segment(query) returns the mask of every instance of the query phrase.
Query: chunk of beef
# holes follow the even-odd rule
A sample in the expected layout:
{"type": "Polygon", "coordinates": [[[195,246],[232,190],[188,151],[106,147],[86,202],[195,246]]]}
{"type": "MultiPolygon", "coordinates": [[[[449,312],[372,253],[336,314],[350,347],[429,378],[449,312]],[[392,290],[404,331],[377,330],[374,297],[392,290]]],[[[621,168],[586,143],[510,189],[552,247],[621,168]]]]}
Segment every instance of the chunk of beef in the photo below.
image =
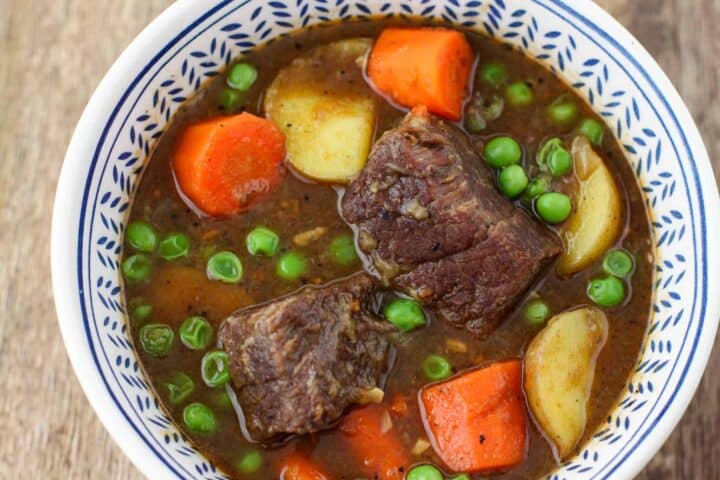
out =
{"type": "Polygon", "coordinates": [[[423,302],[450,323],[461,326],[480,336],[491,332],[531,285],[536,277],[562,250],[559,238],[541,225],[497,191],[493,174],[475,154],[465,134],[455,127],[427,114],[423,109],[414,109],[398,127],[385,133],[375,145],[364,170],[346,191],[342,204],[344,219],[358,227],[358,244],[368,256],[383,281],[423,302]]]}
{"type": "Polygon", "coordinates": [[[228,357],[232,381],[244,418],[246,433],[255,441],[269,441],[283,435],[315,432],[332,426],[350,405],[382,400],[381,382],[388,368],[391,347],[386,335],[392,328],[389,323],[378,320],[371,311],[375,309],[377,280],[363,273],[322,287],[306,287],[293,294],[264,304],[239,311],[227,318],[220,327],[219,340],[228,357]]]}
{"type": "Polygon", "coordinates": [[[500,220],[512,216],[515,208],[497,192],[490,172],[478,166],[479,162],[464,134],[459,130],[431,117],[424,113],[410,113],[400,126],[384,134],[373,147],[368,163],[357,179],[349,186],[343,199],[342,207],[345,220],[359,226],[359,239],[361,248],[372,255],[376,268],[385,280],[390,280],[399,272],[426,261],[437,260],[467,249],[487,236],[488,229],[500,220]]]}
{"type": "Polygon", "coordinates": [[[526,290],[549,259],[547,247],[535,237],[528,233],[526,226],[527,216],[519,213],[495,225],[486,239],[461,252],[455,253],[440,260],[423,263],[416,268],[395,278],[395,286],[434,308],[438,315],[454,325],[463,326],[480,337],[486,335],[493,330],[526,290]]]}

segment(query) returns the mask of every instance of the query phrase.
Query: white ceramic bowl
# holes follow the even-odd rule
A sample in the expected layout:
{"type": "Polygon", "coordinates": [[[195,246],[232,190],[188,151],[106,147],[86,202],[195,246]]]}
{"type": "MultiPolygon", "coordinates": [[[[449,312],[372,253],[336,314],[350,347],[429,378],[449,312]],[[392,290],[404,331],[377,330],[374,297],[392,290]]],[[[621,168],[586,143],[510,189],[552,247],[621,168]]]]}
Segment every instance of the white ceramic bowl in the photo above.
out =
{"type": "Polygon", "coordinates": [[[652,213],[657,264],[654,310],[640,360],[625,392],[610,417],[578,455],[550,476],[554,479],[630,479],[650,460],[679,420],[698,385],[710,352],[720,316],[720,243],[718,223],[720,203],[708,157],[696,127],[676,91],[652,58],[626,30],[590,1],[534,0],[382,0],[360,1],[337,0],[213,1],[180,0],[145,29],[113,65],[90,101],[78,125],[65,158],[55,204],[52,233],[52,268],[54,293],[62,332],[74,369],[93,407],[115,440],[138,467],[150,478],[220,479],[224,476],[185,440],[162,409],[141,370],[126,327],[118,259],[129,205],[148,153],[174,111],[210,75],[225,66],[234,57],[271,38],[303,26],[370,15],[419,15],[441,19],[488,34],[518,47],[561,76],[604,117],[621,142],[642,185],[652,213]]]}

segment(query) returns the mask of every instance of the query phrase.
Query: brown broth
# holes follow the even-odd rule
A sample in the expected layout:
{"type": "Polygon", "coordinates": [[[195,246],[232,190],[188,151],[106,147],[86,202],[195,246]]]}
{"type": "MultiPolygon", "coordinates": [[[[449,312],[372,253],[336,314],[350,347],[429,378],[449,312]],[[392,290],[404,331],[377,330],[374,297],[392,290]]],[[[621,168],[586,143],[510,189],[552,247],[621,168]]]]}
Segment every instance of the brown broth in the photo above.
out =
{"type": "MultiPolygon", "coordinates": [[[[363,269],[361,262],[345,268],[334,265],[327,256],[327,246],[336,235],[351,232],[337,211],[338,192],[328,185],[310,183],[288,173],[279,189],[247,213],[226,219],[200,218],[178,195],[169,164],[178,133],[192,122],[223,114],[215,102],[225,78],[221,75],[213,79],[180,108],[160,140],[145,171],[131,210],[130,219],[149,221],[161,234],[184,231],[192,240],[191,255],[170,263],[156,258],[153,276],[147,283],[126,283],[126,298],[129,304],[141,297],[153,305],[152,321],[170,324],[174,330],[189,315],[204,315],[217,330],[222,320],[234,310],[286,294],[306,283],[320,284],[363,269]],[[310,270],[300,283],[284,282],[275,275],[275,260],[247,255],[244,236],[257,225],[266,225],[281,236],[281,251],[300,250],[311,260],[310,270]],[[228,285],[206,279],[206,256],[213,250],[234,250],[242,259],[245,274],[240,285],[228,285]],[[292,246],[293,235],[319,226],[328,228],[326,235],[306,248],[292,246]]],[[[610,336],[598,360],[584,442],[605,419],[622,392],[638,356],[649,317],[652,292],[653,255],[648,216],[640,189],[625,157],[615,141],[608,137],[600,151],[626,196],[625,229],[617,244],[635,254],[636,269],[632,279],[632,295],[625,305],[608,311],[610,336]]],[[[213,408],[221,425],[217,433],[205,437],[186,431],[197,447],[233,478],[245,478],[236,469],[236,462],[249,448],[260,448],[264,461],[262,469],[247,478],[276,478],[278,461],[291,451],[302,450],[332,478],[363,478],[362,470],[340,434],[332,430],[294,439],[278,448],[261,448],[244,440],[234,408],[217,404],[222,390],[206,388],[200,376],[200,362],[204,352],[189,351],[177,338],[168,357],[157,359],[138,349],[143,366],[168,411],[183,430],[182,407],[167,403],[163,380],[174,371],[183,371],[195,380],[196,389],[189,401],[202,401],[213,408]]],[[[428,327],[395,337],[398,355],[386,386],[386,400],[401,392],[410,399],[408,415],[393,419],[408,451],[417,439],[425,436],[416,400],[417,390],[426,383],[419,365],[428,353],[446,354],[457,371],[495,360],[521,358],[528,343],[540,329],[525,323],[522,302],[502,326],[486,339],[479,342],[469,334],[431,319],[428,327]],[[465,353],[448,352],[446,338],[460,340],[468,346],[465,353]]],[[[581,116],[598,118],[580,98],[554,75],[518,52],[485,37],[470,32],[466,33],[481,61],[498,60],[506,65],[512,79],[528,81],[535,94],[534,106],[520,110],[508,109],[479,136],[472,137],[477,144],[500,133],[512,135],[526,147],[526,168],[541,142],[550,137],[573,138],[568,130],[559,128],[546,121],[545,108],[560,95],[570,95],[581,108],[581,116]]],[[[383,27],[399,21],[379,21],[336,24],[305,30],[272,42],[248,54],[245,60],[257,66],[260,76],[246,98],[243,109],[259,114],[262,94],[280,68],[315,45],[353,36],[376,36],[383,27]]],[[[599,274],[600,266],[596,265],[568,279],[557,278],[551,270],[527,297],[541,295],[555,313],[589,302],[585,293],[588,280],[599,274]]],[[[512,470],[490,476],[500,479],[538,479],[558,466],[548,443],[529,419],[529,441],[527,461],[512,470]]],[[[378,97],[377,135],[397,123],[404,113],[378,97]]],[[[443,465],[431,449],[415,459],[416,463],[430,462],[443,465]]],[[[141,325],[132,324],[133,337],[141,325]]]]}

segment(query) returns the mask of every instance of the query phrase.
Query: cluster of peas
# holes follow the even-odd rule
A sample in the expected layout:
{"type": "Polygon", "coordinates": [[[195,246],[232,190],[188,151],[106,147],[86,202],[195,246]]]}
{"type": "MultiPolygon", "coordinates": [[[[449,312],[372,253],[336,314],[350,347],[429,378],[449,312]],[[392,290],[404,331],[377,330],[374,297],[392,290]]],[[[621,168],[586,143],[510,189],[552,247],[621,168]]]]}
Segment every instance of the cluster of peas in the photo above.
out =
{"type": "Polygon", "coordinates": [[[635,266],[633,257],[626,251],[622,249],[615,249],[608,252],[602,261],[602,266],[605,276],[593,279],[589,283],[587,291],[588,297],[594,302],[600,306],[605,307],[614,307],[619,305],[626,299],[626,286],[625,281],[631,276],[634,271],[635,266]]]}
{"type": "MultiPolygon", "coordinates": [[[[604,276],[595,278],[588,283],[587,296],[596,304],[602,307],[611,308],[619,305],[627,298],[625,280],[629,278],[634,271],[634,259],[630,253],[622,249],[613,249],[606,254],[602,263],[602,268],[604,276]]],[[[525,308],[525,317],[530,325],[542,325],[551,316],[551,310],[547,303],[541,299],[537,298],[530,301],[525,308]]]]}
{"type": "MultiPolygon", "coordinates": [[[[125,259],[121,268],[126,279],[130,281],[146,281],[152,273],[152,260],[149,254],[156,252],[164,260],[175,260],[188,256],[190,249],[190,240],[188,235],[173,233],[158,241],[158,236],[153,227],[141,220],[129,224],[126,234],[127,243],[137,252],[125,259]]],[[[207,263],[207,275],[209,279],[233,284],[241,282],[243,275],[243,267],[240,258],[232,251],[220,251],[210,256],[207,263]]],[[[276,233],[266,227],[257,227],[246,236],[246,248],[251,255],[275,256],[279,249],[280,239],[276,233]]],[[[280,278],[290,281],[299,280],[308,270],[308,259],[298,251],[290,251],[279,257],[276,266],[276,273],[280,278]]],[[[357,256],[352,235],[344,234],[335,238],[331,243],[329,249],[330,258],[338,265],[348,266],[357,260],[357,256]]]]}
{"type": "MultiPolygon", "coordinates": [[[[383,313],[385,319],[392,323],[399,331],[408,332],[426,325],[426,318],[423,310],[419,303],[413,300],[404,298],[399,298],[392,301],[384,308],[383,313]]],[[[428,379],[434,381],[442,380],[451,376],[453,372],[451,363],[445,357],[435,354],[431,354],[425,358],[421,365],[423,372],[428,379]]]]}
{"type": "MultiPolygon", "coordinates": [[[[129,225],[126,234],[127,244],[137,252],[123,260],[122,271],[128,281],[143,281],[150,277],[152,270],[151,253],[156,252],[164,260],[175,260],[188,256],[190,249],[190,240],[185,234],[171,234],[160,240],[154,228],[145,222],[135,221],[129,225]]],[[[408,332],[426,325],[426,316],[419,303],[408,298],[396,298],[388,303],[383,310],[384,317],[401,331],[408,332]]],[[[138,338],[144,352],[156,357],[164,357],[169,353],[174,339],[174,332],[169,325],[157,323],[149,323],[140,328],[138,338]]],[[[221,251],[211,255],[207,262],[206,273],[209,279],[229,283],[239,283],[243,275],[242,262],[236,254],[230,251],[221,251]]],[[[204,317],[194,316],[188,318],[180,325],[179,334],[182,343],[190,349],[199,350],[207,348],[213,337],[213,328],[204,317]]],[[[246,249],[251,255],[274,256],[279,252],[280,239],[277,233],[260,225],[249,232],[246,238],[246,249]]],[[[210,351],[203,357],[202,370],[203,379],[208,386],[214,387],[223,386],[229,379],[226,354],[221,351],[210,351]]],[[[276,264],[276,274],[284,280],[293,281],[305,275],[308,265],[307,258],[297,251],[290,251],[280,256],[276,264]]],[[[358,260],[353,238],[350,234],[341,234],[331,241],[327,253],[335,264],[348,267],[358,260]]],[[[440,380],[452,375],[452,366],[443,356],[429,355],[422,364],[425,375],[431,380],[440,380]]],[[[195,389],[191,379],[182,373],[168,388],[172,404],[182,402],[195,389]]],[[[132,316],[135,321],[143,321],[151,315],[152,307],[145,303],[138,303],[132,307],[132,316]]],[[[190,421],[189,428],[205,432],[213,430],[213,422],[208,420],[206,425],[200,425],[195,421],[190,421]]],[[[201,415],[201,408],[194,405],[190,411],[193,418],[211,418],[206,412],[201,415]]]]}
{"type": "MultiPolygon", "coordinates": [[[[135,252],[123,261],[122,270],[126,280],[135,282],[147,280],[151,277],[153,263],[151,255],[155,253],[163,259],[170,261],[189,256],[191,241],[187,235],[174,233],[160,239],[155,229],[146,222],[135,221],[128,226],[126,237],[127,245],[135,252]]],[[[419,302],[405,298],[396,298],[388,303],[383,310],[384,317],[401,331],[408,332],[426,325],[426,316],[419,302]]],[[[159,358],[168,355],[175,339],[175,333],[169,325],[161,323],[147,323],[139,329],[138,340],[144,351],[150,355],[159,358]]],[[[239,283],[243,275],[243,267],[238,255],[229,251],[219,251],[208,258],[206,272],[209,279],[229,283],[239,283]]],[[[200,316],[192,316],[185,319],[179,327],[178,334],[183,345],[192,350],[207,350],[214,337],[214,329],[206,319],[200,316]]],[[[227,354],[220,350],[210,350],[203,357],[201,364],[201,375],[205,384],[212,388],[223,388],[230,380],[227,354]]],[[[190,431],[206,434],[214,433],[219,426],[213,410],[205,404],[195,402],[184,406],[183,421],[190,431]]],[[[278,234],[266,227],[260,226],[249,232],[246,238],[246,247],[249,254],[273,257],[279,252],[280,240],[278,234]]],[[[300,252],[291,251],[280,256],[276,264],[276,274],[284,280],[293,281],[299,279],[307,271],[308,261],[300,252]]],[[[168,401],[175,406],[185,402],[195,390],[195,384],[191,377],[182,372],[176,372],[163,383],[166,389],[168,401]]],[[[358,260],[353,238],[348,234],[342,234],[331,240],[327,254],[336,265],[349,266],[358,260]]],[[[452,376],[452,367],[449,361],[441,355],[428,355],[422,363],[422,369],[426,377],[433,382],[452,376]]],[[[259,452],[252,450],[241,459],[238,469],[249,474],[260,467],[262,459],[259,452]]],[[[142,301],[131,304],[131,316],[135,322],[142,322],[148,319],[152,312],[152,306],[142,301]]],[[[229,406],[231,401],[225,392],[220,392],[222,397],[217,403],[229,406]]]]}
{"type": "MultiPolygon", "coordinates": [[[[523,154],[522,146],[514,139],[506,136],[492,138],[485,146],[483,155],[486,162],[498,172],[497,178],[499,190],[507,197],[513,199],[521,198],[530,202],[536,215],[549,224],[560,224],[568,218],[572,210],[572,201],[566,194],[550,191],[552,179],[562,177],[572,172],[573,160],[571,153],[565,148],[560,138],[553,138],[545,142],[539,150],[536,158],[539,174],[531,180],[521,165],[523,154]]],[[[478,70],[477,81],[500,93],[504,88],[504,94],[496,93],[486,105],[480,96],[473,99],[466,112],[465,127],[471,133],[479,133],[486,128],[487,120],[499,119],[505,104],[515,108],[530,107],[535,101],[532,89],[523,81],[509,83],[509,76],[504,64],[490,61],[478,70]]],[[[587,294],[592,301],[603,307],[613,307],[622,303],[626,297],[626,287],[624,281],[634,271],[633,257],[626,250],[617,249],[607,253],[603,261],[603,266],[606,276],[594,279],[588,285],[587,294]]],[[[562,95],[546,108],[547,117],[553,124],[565,127],[572,126],[578,119],[578,107],[568,96],[562,95]]],[[[586,137],[596,146],[602,146],[605,132],[604,126],[592,118],[585,118],[578,124],[577,133],[586,137]]],[[[535,299],[528,304],[525,311],[526,319],[532,324],[541,324],[550,316],[550,307],[540,299],[535,299]]]]}
{"type": "MultiPolygon", "coordinates": [[[[192,350],[204,350],[209,346],[214,334],[212,327],[204,317],[192,316],[183,321],[179,329],[179,335],[183,345],[192,350]]],[[[220,350],[210,350],[203,356],[201,364],[201,376],[207,386],[213,388],[222,388],[229,381],[228,356],[220,350]]],[[[183,410],[183,422],[190,431],[201,434],[212,434],[219,428],[219,423],[212,409],[204,403],[193,402],[186,405],[183,410]]],[[[174,333],[169,326],[160,324],[148,324],[141,328],[139,336],[143,348],[152,355],[159,356],[167,354],[173,342],[174,333]]],[[[195,381],[185,373],[177,371],[168,376],[163,383],[167,393],[167,399],[173,405],[179,405],[185,402],[195,390],[195,381]]],[[[244,473],[254,473],[262,466],[262,456],[259,451],[252,449],[243,453],[237,464],[237,468],[244,473]]],[[[214,403],[221,408],[231,408],[231,400],[225,391],[220,390],[215,397],[214,403]]]]}
{"type": "Polygon", "coordinates": [[[221,109],[226,112],[234,111],[243,101],[247,93],[257,80],[258,72],[254,66],[244,61],[233,66],[229,71],[227,75],[226,85],[219,93],[218,101],[221,109]]]}
{"type": "MultiPolygon", "coordinates": [[[[485,161],[498,172],[497,178],[499,190],[509,198],[514,199],[521,197],[532,204],[536,213],[541,219],[550,224],[558,224],[566,220],[572,211],[571,199],[563,193],[549,191],[552,178],[565,176],[572,171],[573,163],[572,155],[563,145],[559,138],[554,138],[544,143],[537,156],[537,162],[540,174],[531,180],[521,164],[523,153],[522,146],[514,139],[506,135],[491,139],[486,145],[483,154],[485,161]]],[[[487,121],[499,118],[506,103],[513,108],[524,108],[533,104],[535,99],[532,89],[523,81],[509,83],[508,73],[503,63],[491,62],[478,69],[477,81],[498,92],[504,91],[504,95],[494,94],[487,105],[480,96],[475,97],[468,107],[465,117],[465,127],[471,133],[479,133],[486,127],[487,121]]],[[[564,95],[554,101],[547,109],[547,116],[555,125],[570,126],[578,119],[578,107],[571,99],[564,95]]],[[[592,143],[598,146],[602,144],[604,137],[604,127],[596,120],[588,118],[581,121],[577,130],[579,134],[588,137],[592,143]]]]}
{"type": "MultiPolygon", "coordinates": [[[[124,260],[121,268],[126,280],[135,282],[147,280],[152,274],[152,253],[167,261],[180,259],[189,255],[191,243],[188,235],[173,233],[161,239],[155,229],[146,222],[136,221],[130,224],[126,232],[127,245],[135,252],[124,260]]],[[[138,330],[138,340],[141,347],[149,355],[159,358],[168,356],[175,339],[175,333],[169,325],[161,323],[147,323],[138,330]]],[[[190,316],[183,321],[178,330],[178,335],[183,345],[191,350],[206,350],[210,347],[215,333],[211,324],[202,316],[190,316]]],[[[243,271],[242,263],[234,252],[222,251],[211,255],[207,263],[207,275],[209,279],[229,283],[237,283],[242,279],[243,271]]],[[[230,380],[227,354],[220,350],[208,350],[201,360],[201,378],[208,387],[222,389],[230,380]]],[[[203,403],[195,402],[186,405],[183,410],[183,422],[190,431],[202,434],[213,434],[219,427],[219,423],[212,409],[203,403]]],[[[251,255],[275,256],[279,251],[280,237],[267,227],[257,227],[246,236],[246,248],[251,255]]],[[[192,394],[197,387],[190,376],[182,372],[174,372],[163,383],[167,393],[167,399],[173,405],[182,405],[192,394]]],[[[276,265],[276,274],[287,281],[298,280],[307,270],[307,260],[302,254],[292,251],[281,256],[276,265]]],[[[347,267],[358,260],[352,235],[344,234],[334,238],[327,252],[334,263],[347,267]]],[[[248,450],[240,458],[237,464],[238,471],[248,474],[258,471],[262,465],[262,454],[256,450],[248,450]]],[[[152,314],[152,305],[137,299],[131,305],[131,317],[136,322],[145,322],[152,314]]],[[[226,391],[220,390],[214,402],[219,408],[231,408],[231,401],[226,391]]]]}

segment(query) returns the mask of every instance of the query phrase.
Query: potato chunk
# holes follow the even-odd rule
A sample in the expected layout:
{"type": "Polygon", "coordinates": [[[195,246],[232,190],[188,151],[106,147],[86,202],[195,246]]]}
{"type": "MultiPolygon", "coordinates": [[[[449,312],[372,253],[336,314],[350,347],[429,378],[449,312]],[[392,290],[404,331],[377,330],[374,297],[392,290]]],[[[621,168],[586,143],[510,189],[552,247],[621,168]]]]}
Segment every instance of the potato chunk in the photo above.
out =
{"type": "Polygon", "coordinates": [[[372,46],[371,39],[358,38],[344,40],[317,47],[295,60],[288,66],[280,71],[266,92],[263,109],[285,134],[288,160],[301,174],[316,180],[337,183],[347,183],[358,174],[366,162],[374,133],[375,115],[375,103],[372,92],[363,79],[360,63],[372,46]],[[328,69],[334,73],[327,75],[328,69]]]}
{"type": "Polygon", "coordinates": [[[525,390],[532,413],[539,426],[554,445],[560,458],[563,459],[570,455],[583,433],[586,425],[587,407],[593,381],[596,359],[606,341],[608,333],[607,319],[601,310],[591,307],[586,307],[562,313],[552,318],[547,325],[531,342],[525,356],[525,390]]]}
{"type": "Polygon", "coordinates": [[[578,136],[573,143],[572,150],[575,163],[575,170],[580,182],[579,192],[575,200],[576,208],[564,226],[561,233],[565,246],[565,250],[557,265],[557,272],[562,275],[573,274],[586,268],[600,257],[616,240],[620,230],[623,216],[623,204],[620,193],[608,168],[594,150],[586,137],[578,136]]]}

